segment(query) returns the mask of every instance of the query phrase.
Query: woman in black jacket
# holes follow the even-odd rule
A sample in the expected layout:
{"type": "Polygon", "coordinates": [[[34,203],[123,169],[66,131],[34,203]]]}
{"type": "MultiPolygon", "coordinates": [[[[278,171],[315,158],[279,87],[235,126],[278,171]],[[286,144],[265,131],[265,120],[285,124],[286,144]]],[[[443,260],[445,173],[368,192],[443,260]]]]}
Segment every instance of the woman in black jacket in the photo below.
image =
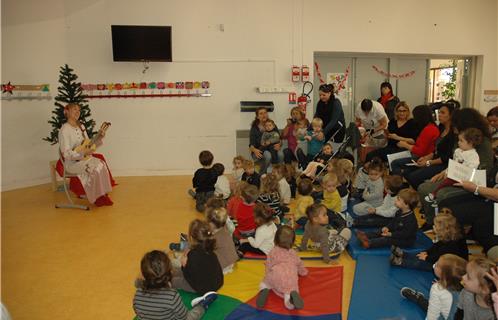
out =
{"type": "Polygon", "coordinates": [[[333,84],[324,84],[319,87],[319,94],[320,100],[317,104],[316,111],[314,117],[319,118],[323,121],[323,131],[325,135],[325,141],[329,141],[333,135],[334,137],[333,142],[338,143],[343,142],[345,134],[345,121],[343,109],[340,100],[335,97],[333,91],[333,84]]]}

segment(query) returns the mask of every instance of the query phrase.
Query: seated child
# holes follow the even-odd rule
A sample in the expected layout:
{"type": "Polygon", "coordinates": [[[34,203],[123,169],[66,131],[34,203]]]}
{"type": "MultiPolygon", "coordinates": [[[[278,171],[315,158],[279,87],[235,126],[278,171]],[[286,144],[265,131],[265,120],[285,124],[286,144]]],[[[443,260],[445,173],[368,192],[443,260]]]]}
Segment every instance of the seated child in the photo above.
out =
{"type": "Polygon", "coordinates": [[[354,167],[353,162],[348,159],[341,159],[334,160],[327,168],[328,172],[334,172],[337,176],[339,184],[337,187],[337,189],[341,198],[342,207],[341,208],[341,212],[347,211],[348,201],[349,195],[351,191],[351,183],[354,171],[354,167]]]}
{"type": "Polygon", "coordinates": [[[249,237],[246,239],[240,239],[239,251],[243,253],[250,252],[267,255],[274,246],[274,239],[277,228],[273,221],[274,217],[272,211],[268,205],[258,203],[254,208],[254,217],[257,228],[254,237],[249,237]]]}
{"type": "Polygon", "coordinates": [[[223,199],[226,200],[229,198],[230,194],[230,183],[228,179],[224,174],[224,169],[225,171],[224,165],[220,163],[217,163],[213,165],[213,169],[215,173],[217,176],[217,180],[215,184],[215,188],[214,195],[223,199]]]}
{"type": "Polygon", "coordinates": [[[237,218],[236,217],[236,211],[238,207],[243,200],[241,196],[241,191],[249,185],[246,181],[241,181],[236,184],[234,191],[232,195],[229,199],[226,207],[228,216],[233,219],[237,218]]]}
{"type": "Polygon", "coordinates": [[[294,164],[288,163],[284,165],[283,176],[289,185],[291,194],[291,198],[295,198],[297,186],[296,176],[296,168],[294,164]]]}
{"type": "Polygon", "coordinates": [[[305,228],[300,247],[301,252],[308,249],[308,240],[312,240],[322,253],[324,263],[330,263],[330,254],[337,255],[344,251],[351,237],[351,230],[347,228],[343,228],[340,233],[329,227],[329,219],[327,213],[327,208],[321,204],[312,204],[306,211],[308,219],[305,228]]]}
{"type": "Polygon", "coordinates": [[[322,130],[323,123],[322,119],[318,118],[314,118],[311,123],[312,130],[307,132],[307,134],[304,138],[308,143],[308,147],[307,160],[308,162],[312,161],[317,154],[321,151],[324,143],[325,138],[324,134],[322,130]]]}
{"type": "Polygon", "coordinates": [[[216,243],[216,247],[214,251],[218,258],[220,264],[223,270],[224,275],[233,271],[233,267],[238,258],[235,246],[232,240],[232,236],[227,228],[226,223],[229,219],[225,208],[208,208],[206,211],[206,218],[212,229],[216,243]]]}
{"type": "Polygon", "coordinates": [[[281,207],[281,202],[279,192],[279,186],[278,181],[276,176],[273,172],[262,176],[261,182],[260,193],[257,202],[260,203],[266,204],[272,209],[274,217],[278,217],[281,221],[282,217],[283,219],[281,207]]]}
{"type": "Polygon", "coordinates": [[[244,163],[244,172],[241,179],[246,182],[255,186],[258,188],[260,187],[260,176],[255,170],[254,162],[251,160],[245,160],[244,163]]]}
{"type": "Polygon", "coordinates": [[[181,267],[177,266],[173,266],[171,283],[173,288],[180,289],[190,292],[194,292],[203,295],[208,292],[212,291],[216,291],[223,285],[224,281],[223,271],[218,260],[218,258],[214,252],[216,245],[216,241],[212,230],[210,226],[207,222],[196,219],[190,223],[189,228],[188,239],[190,248],[186,250],[180,260],[181,267]]]}
{"type": "Polygon", "coordinates": [[[299,276],[306,276],[308,272],[303,263],[293,248],[295,240],[295,234],[292,228],[288,226],[280,226],[275,235],[275,247],[269,253],[265,265],[265,276],[260,285],[260,291],[256,303],[257,307],[261,308],[265,305],[270,289],[274,291],[278,296],[283,297],[285,307],[290,310],[294,309],[302,309],[305,303],[299,294],[299,285],[298,280],[299,276]]]}
{"type": "Polygon", "coordinates": [[[303,172],[302,175],[304,175],[313,179],[314,179],[316,174],[318,173],[317,171],[325,167],[330,159],[332,158],[333,154],[333,149],[331,144],[326,142],[323,146],[322,150],[314,159],[314,160],[309,162],[306,168],[303,172]]]}
{"type": "Polygon", "coordinates": [[[325,175],[322,180],[323,194],[323,199],[321,202],[327,209],[329,220],[329,224],[334,228],[340,231],[346,226],[346,222],[343,217],[339,214],[342,209],[342,202],[341,198],[337,189],[338,183],[338,179],[335,173],[332,172],[325,175]]]}
{"type": "Polygon", "coordinates": [[[384,168],[383,163],[379,160],[375,159],[370,162],[368,169],[368,179],[364,190],[362,196],[364,201],[353,206],[353,212],[357,215],[361,216],[368,215],[368,208],[373,208],[381,206],[383,202],[384,194],[384,185],[382,177],[383,176],[384,168]]]}
{"type": "Polygon", "coordinates": [[[417,304],[426,314],[426,320],[453,319],[457,308],[457,304],[460,293],[462,289],[462,278],[466,271],[467,261],[459,257],[452,254],[443,254],[434,265],[434,273],[438,279],[432,285],[430,290],[429,299],[425,298],[423,294],[407,287],[401,288],[401,295],[407,299],[417,304]]]}
{"type": "Polygon", "coordinates": [[[243,164],[245,160],[245,159],[243,156],[239,155],[233,158],[233,169],[232,174],[235,181],[238,182],[242,180],[242,176],[244,172],[243,164]]]}
{"type": "MultiPolygon", "coordinates": [[[[209,199],[206,204],[206,216],[209,209],[223,209],[227,210],[225,201],[223,199],[212,197],[214,198],[209,199]]],[[[228,232],[229,230],[230,235],[232,236],[235,230],[235,225],[231,217],[227,215],[226,224],[225,222],[228,232]]]]}
{"type": "Polygon", "coordinates": [[[246,238],[255,234],[256,226],[254,219],[254,207],[259,195],[259,192],[256,186],[248,184],[241,190],[241,197],[243,201],[241,202],[236,210],[235,215],[237,222],[236,233],[239,237],[246,238]]]}
{"type": "MultiPolygon", "coordinates": [[[[479,129],[473,128],[468,128],[458,134],[458,148],[455,149],[453,159],[461,164],[473,169],[477,169],[480,163],[479,155],[474,148],[481,143],[483,138],[482,133],[479,129]]],[[[447,177],[439,184],[433,192],[428,194],[424,199],[426,202],[431,203],[433,207],[437,207],[436,197],[439,190],[446,187],[452,186],[458,182],[447,177]]]]}
{"type": "MultiPolygon", "coordinates": [[[[368,169],[371,162],[372,161],[364,163],[364,164],[358,171],[354,180],[353,187],[352,198],[363,200],[362,197],[363,192],[367,186],[367,184],[369,180],[368,173],[368,169]]],[[[375,161],[377,162],[382,161],[378,158],[375,158],[371,160],[377,159],[375,161]]]]}
{"type": "Polygon", "coordinates": [[[310,196],[313,190],[312,180],[308,178],[304,178],[299,180],[298,187],[297,186],[299,196],[297,198],[293,217],[296,224],[300,227],[304,227],[308,220],[306,214],[306,209],[314,203],[314,199],[310,196]]]}
{"type": "Polygon", "coordinates": [[[369,206],[367,209],[367,215],[360,216],[354,220],[353,226],[357,227],[381,227],[387,225],[395,215],[398,209],[395,205],[395,201],[399,191],[403,188],[403,181],[401,176],[391,175],[384,178],[384,192],[386,193],[382,205],[377,207],[369,206]]]}
{"type": "Polygon", "coordinates": [[[206,310],[217,297],[216,292],[209,292],[192,304],[193,308],[189,311],[184,304],[178,292],[170,287],[170,282],[172,278],[172,274],[171,263],[167,255],[161,251],[155,250],[145,254],[141,261],[141,272],[144,279],[137,279],[135,283],[136,291],[133,301],[133,308],[138,318],[142,320],[150,320],[155,319],[159,316],[163,319],[190,319],[194,320],[201,319],[206,310]]]}
{"type": "Polygon", "coordinates": [[[403,267],[431,271],[434,263],[444,254],[454,254],[468,261],[468,250],[466,242],[463,236],[459,225],[456,219],[452,214],[450,209],[443,208],[434,219],[434,224],[433,228],[436,236],[437,242],[434,243],[432,247],[425,251],[415,254],[404,252],[402,249],[395,246],[392,247],[392,254],[390,258],[391,264],[403,267]]]}
{"type": "Polygon", "coordinates": [[[191,188],[188,193],[196,200],[196,208],[198,212],[203,212],[205,208],[205,204],[208,199],[213,196],[217,179],[217,175],[212,168],[213,156],[211,152],[204,150],[199,155],[199,161],[203,167],[197,170],[196,171],[193,178],[193,188],[195,189],[195,193],[191,188]]]}
{"type": "Polygon", "coordinates": [[[275,150],[274,146],[281,143],[280,134],[273,120],[268,119],[264,124],[265,131],[263,133],[261,139],[261,144],[260,151],[266,151],[270,152],[271,156],[271,164],[275,164],[279,162],[277,149],[275,150]]]}
{"type": "Polygon", "coordinates": [[[273,169],[272,172],[275,176],[278,182],[278,190],[280,197],[282,206],[287,206],[290,204],[291,196],[291,189],[285,175],[287,170],[286,171],[286,166],[281,164],[275,164],[277,165],[273,165],[273,169]]]}
{"type": "Polygon", "coordinates": [[[497,290],[494,284],[487,276],[496,266],[495,262],[486,258],[479,257],[467,263],[466,273],[462,278],[462,282],[463,288],[460,294],[454,319],[457,320],[468,319],[483,320],[488,320],[497,319],[493,311],[493,305],[491,295],[497,290]]]}
{"type": "Polygon", "coordinates": [[[399,192],[395,202],[396,207],[399,209],[390,223],[381,229],[375,232],[370,232],[366,233],[359,230],[357,232],[357,236],[363,248],[372,248],[390,246],[392,245],[404,247],[408,247],[413,245],[416,239],[416,235],[418,228],[417,221],[413,209],[417,206],[419,201],[417,191],[410,189],[404,189],[399,192]]]}

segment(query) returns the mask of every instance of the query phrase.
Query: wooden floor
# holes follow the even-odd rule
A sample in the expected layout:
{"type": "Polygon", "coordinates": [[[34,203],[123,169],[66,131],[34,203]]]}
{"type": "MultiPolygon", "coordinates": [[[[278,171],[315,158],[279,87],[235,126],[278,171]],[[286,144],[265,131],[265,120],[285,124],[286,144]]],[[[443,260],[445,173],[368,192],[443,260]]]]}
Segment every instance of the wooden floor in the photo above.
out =
{"type": "MultiPolygon", "coordinates": [[[[2,193],[1,214],[2,247],[1,256],[2,273],[1,277],[2,301],[8,308],[13,320],[56,319],[86,320],[91,319],[133,319],[132,303],[134,291],[133,282],[139,274],[139,262],[145,252],[154,249],[166,249],[169,242],[176,241],[180,232],[185,231],[190,220],[201,215],[195,212],[193,202],[186,193],[191,183],[191,177],[183,176],[162,177],[124,177],[116,179],[119,184],[110,195],[115,203],[113,207],[93,208],[89,211],[70,209],[54,209],[54,203],[64,201],[64,193],[52,192],[49,184],[2,193]]],[[[343,319],[347,319],[355,262],[344,252],[337,264],[344,265],[343,310],[343,319]]],[[[306,261],[307,266],[326,266],[320,261],[306,261]]]]}

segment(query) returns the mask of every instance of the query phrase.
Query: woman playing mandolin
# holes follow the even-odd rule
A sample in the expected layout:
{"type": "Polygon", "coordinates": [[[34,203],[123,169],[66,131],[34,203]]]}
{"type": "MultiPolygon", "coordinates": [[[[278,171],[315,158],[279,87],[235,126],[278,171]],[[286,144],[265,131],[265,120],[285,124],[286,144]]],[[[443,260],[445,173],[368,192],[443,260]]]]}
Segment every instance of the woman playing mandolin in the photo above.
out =
{"type": "MultiPolygon", "coordinates": [[[[105,123],[99,131],[96,137],[90,140],[84,127],[79,121],[80,113],[80,107],[75,104],[68,104],[64,110],[67,121],[60,129],[59,134],[60,152],[65,165],[66,172],[72,175],[77,175],[82,187],[88,200],[98,206],[112,205],[113,203],[107,194],[112,188],[114,182],[105,161],[101,155],[94,154],[95,147],[102,145],[102,140],[105,135],[105,131],[109,124],[105,123]]],[[[79,196],[82,192],[78,192],[78,186],[71,183],[71,190],[79,196]]]]}

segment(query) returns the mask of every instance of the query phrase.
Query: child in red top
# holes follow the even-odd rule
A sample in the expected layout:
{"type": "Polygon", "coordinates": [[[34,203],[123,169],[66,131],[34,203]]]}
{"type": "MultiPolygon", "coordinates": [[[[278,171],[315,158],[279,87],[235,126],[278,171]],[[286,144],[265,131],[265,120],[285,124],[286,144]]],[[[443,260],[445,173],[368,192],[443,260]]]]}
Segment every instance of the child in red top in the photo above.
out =
{"type": "Polygon", "coordinates": [[[236,212],[239,206],[243,201],[242,197],[241,196],[241,192],[246,186],[247,188],[248,183],[244,181],[239,181],[236,185],[233,192],[226,205],[227,213],[229,217],[235,219],[236,217],[236,212]]]}
{"type": "Polygon", "coordinates": [[[239,205],[236,211],[235,215],[237,220],[237,224],[236,233],[245,238],[250,237],[255,235],[256,225],[254,217],[254,209],[255,203],[258,198],[259,194],[258,187],[249,184],[241,190],[241,196],[243,200],[239,205]]]}

